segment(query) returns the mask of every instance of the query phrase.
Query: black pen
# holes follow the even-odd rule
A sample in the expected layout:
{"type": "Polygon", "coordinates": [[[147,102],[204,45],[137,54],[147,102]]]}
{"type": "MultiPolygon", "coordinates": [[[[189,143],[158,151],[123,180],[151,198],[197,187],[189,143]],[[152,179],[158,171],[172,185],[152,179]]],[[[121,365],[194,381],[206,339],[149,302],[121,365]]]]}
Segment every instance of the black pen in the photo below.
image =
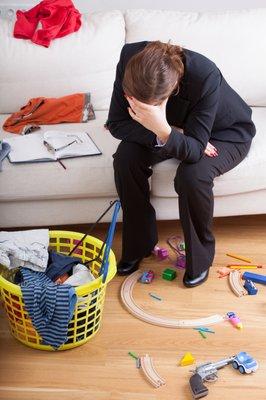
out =
{"type": "Polygon", "coordinates": [[[60,159],[57,159],[57,160],[66,171],[66,166],[64,165],[60,159]]]}

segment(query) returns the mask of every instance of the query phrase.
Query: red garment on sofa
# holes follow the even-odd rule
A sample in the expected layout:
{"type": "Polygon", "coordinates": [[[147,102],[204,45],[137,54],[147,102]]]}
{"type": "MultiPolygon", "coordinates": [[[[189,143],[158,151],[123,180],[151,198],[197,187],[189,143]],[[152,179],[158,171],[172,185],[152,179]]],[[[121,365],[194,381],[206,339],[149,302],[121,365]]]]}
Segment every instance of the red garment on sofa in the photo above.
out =
{"type": "Polygon", "coordinates": [[[81,25],[81,14],[74,6],[71,0],[44,0],[31,9],[25,12],[18,10],[16,14],[17,18],[14,28],[14,38],[31,39],[31,41],[42,46],[49,47],[51,40],[57,38],[62,37],[78,30],[81,25]],[[41,23],[42,29],[36,30],[39,22],[41,23]]]}

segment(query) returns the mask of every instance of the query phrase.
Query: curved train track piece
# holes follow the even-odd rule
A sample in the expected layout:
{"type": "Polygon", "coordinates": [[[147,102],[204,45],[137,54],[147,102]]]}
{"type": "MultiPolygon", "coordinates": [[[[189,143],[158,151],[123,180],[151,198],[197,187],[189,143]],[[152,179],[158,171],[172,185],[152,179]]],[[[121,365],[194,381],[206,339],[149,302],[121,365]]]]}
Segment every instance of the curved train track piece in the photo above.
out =
{"type": "Polygon", "coordinates": [[[123,303],[127,309],[131,314],[145,322],[155,325],[171,328],[189,328],[201,326],[206,326],[215,324],[224,321],[224,317],[218,314],[203,318],[199,319],[184,319],[186,320],[173,319],[150,314],[145,311],[135,303],[133,296],[133,290],[134,286],[138,280],[142,273],[140,271],[136,271],[125,279],[121,287],[121,299],[123,303]]]}
{"type": "Polygon", "coordinates": [[[141,368],[146,378],[154,387],[158,388],[166,383],[164,379],[158,374],[154,367],[152,358],[147,354],[143,357],[140,357],[140,362],[141,368]]]}
{"type": "Polygon", "coordinates": [[[241,278],[241,274],[238,270],[234,270],[230,272],[229,277],[229,285],[234,294],[239,297],[243,296],[248,294],[247,290],[244,288],[242,279],[241,278]]]}

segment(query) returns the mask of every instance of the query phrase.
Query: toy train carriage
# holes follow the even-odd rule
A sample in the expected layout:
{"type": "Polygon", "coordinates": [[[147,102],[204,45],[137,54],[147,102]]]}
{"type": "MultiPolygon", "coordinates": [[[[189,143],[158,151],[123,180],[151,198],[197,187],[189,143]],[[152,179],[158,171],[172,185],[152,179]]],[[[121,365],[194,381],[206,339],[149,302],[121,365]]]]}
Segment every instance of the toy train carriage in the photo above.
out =
{"type": "Polygon", "coordinates": [[[147,271],[144,271],[140,278],[139,277],[139,282],[147,284],[150,284],[154,278],[154,272],[151,270],[147,271]]]}

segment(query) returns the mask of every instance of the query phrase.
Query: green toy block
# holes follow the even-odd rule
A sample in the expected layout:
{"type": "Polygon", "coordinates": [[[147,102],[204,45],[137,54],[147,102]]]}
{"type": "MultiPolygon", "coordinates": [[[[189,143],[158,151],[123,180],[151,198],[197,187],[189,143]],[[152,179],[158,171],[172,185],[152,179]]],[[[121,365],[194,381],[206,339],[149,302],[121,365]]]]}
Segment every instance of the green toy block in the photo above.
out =
{"type": "Polygon", "coordinates": [[[179,245],[179,247],[181,251],[185,250],[185,243],[183,242],[182,241],[179,245]]]}
{"type": "Polygon", "coordinates": [[[162,275],[163,279],[171,281],[175,279],[176,277],[176,271],[173,270],[168,268],[169,269],[166,269],[164,270],[162,275]]]}

